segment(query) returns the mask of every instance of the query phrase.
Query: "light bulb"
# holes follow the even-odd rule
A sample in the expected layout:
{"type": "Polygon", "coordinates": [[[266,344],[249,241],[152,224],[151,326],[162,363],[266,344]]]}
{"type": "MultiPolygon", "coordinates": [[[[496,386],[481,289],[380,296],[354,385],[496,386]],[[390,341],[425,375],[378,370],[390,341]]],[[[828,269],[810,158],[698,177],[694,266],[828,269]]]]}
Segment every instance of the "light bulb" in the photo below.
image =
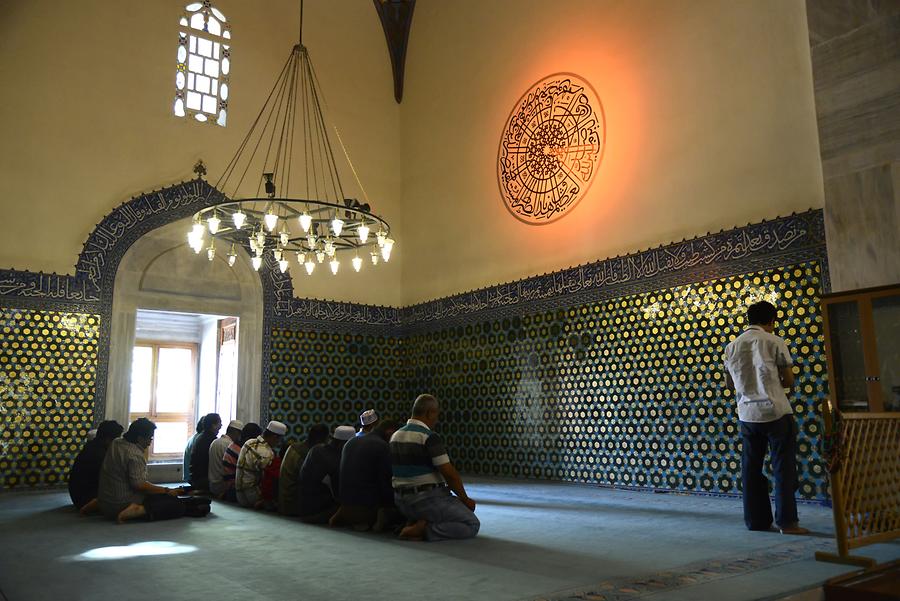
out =
{"type": "Polygon", "coordinates": [[[217,234],[221,221],[215,214],[207,220],[207,224],[210,234],[217,234]]]}
{"type": "Polygon", "coordinates": [[[278,223],[278,216],[270,209],[264,216],[264,222],[266,227],[270,232],[275,230],[278,223]]]}
{"type": "Polygon", "coordinates": [[[324,252],[320,250],[315,253],[316,254],[316,258],[318,263],[323,263],[325,258],[325,254],[324,252]]]}
{"type": "Polygon", "coordinates": [[[296,254],[297,262],[302,265],[306,261],[306,257],[304,253],[302,252],[297,252],[296,254]]]}
{"type": "Polygon", "coordinates": [[[235,263],[237,258],[236,254],[232,252],[228,256],[228,266],[233,267],[235,263]]]}
{"type": "Polygon", "coordinates": [[[371,260],[373,265],[377,265],[379,261],[379,256],[376,252],[372,252],[371,255],[371,260]]]}
{"type": "Polygon", "coordinates": [[[262,264],[262,257],[258,256],[254,256],[253,258],[252,256],[251,262],[253,269],[258,271],[260,268],[262,264]]]}
{"type": "Polygon", "coordinates": [[[204,227],[201,221],[197,220],[199,221],[194,222],[192,232],[193,232],[195,236],[201,236],[203,235],[204,227]]]}
{"type": "Polygon", "coordinates": [[[310,235],[307,238],[307,245],[310,250],[314,250],[316,248],[317,240],[316,236],[312,234],[308,234],[310,235]]]}
{"type": "Polygon", "coordinates": [[[337,275],[339,267],[339,261],[335,258],[330,261],[331,272],[332,270],[333,275],[337,275]]]}
{"type": "Polygon", "coordinates": [[[327,255],[333,257],[335,253],[335,245],[331,239],[327,239],[324,244],[324,250],[327,255]]]}
{"type": "Polygon", "coordinates": [[[213,261],[215,257],[215,247],[214,245],[210,245],[210,246],[207,250],[207,257],[209,261],[213,261]]]}
{"type": "Polygon", "coordinates": [[[365,244],[368,238],[369,233],[371,229],[363,222],[357,229],[358,236],[361,244],[365,244]]]}
{"type": "Polygon", "coordinates": [[[301,227],[304,232],[308,232],[312,223],[312,217],[308,212],[304,211],[298,218],[301,227]]]}
{"type": "Polygon", "coordinates": [[[277,248],[273,250],[273,255],[276,261],[280,261],[283,260],[283,254],[281,250],[277,248]]]}
{"type": "Polygon", "coordinates": [[[257,245],[258,249],[264,248],[266,237],[265,233],[260,229],[256,235],[257,245]]]}
{"type": "Polygon", "coordinates": [[[255,237],[250,236],[249,241],[249,245],[252,251],[255,253],[257,252],[258,245],[257,245],[255,237]]]}
{"type": "Polygon", "coordinates": [[[286,229],[282,229],[282,230],[279,235],[280,239],[280,242],[282,246],[287,246],[290,240],[289,233],[286,229]]]}
{"type": "Polygon", "coordinates": [[[359,256],[355,256],[352,260],[352,264],[356,272],[359,272],[361,268],[362,264],[362,260],[359,256]]]}
{"type": "Polygon", "coordinates": [[[344,221],[336,217],[331,221],[331,226],[335,236],[340,236],[344,225],[344,221]]]}
{"type": "Polygon", "coordinates": [[[313,272],[315,268],[316,264],[312,259],[312,257],[310,257],[304,264],[308,275],[312,275],[313,272]]]}
{"type": "Polygon", "coordinates": [[[246,215],[240,210],[236,211],[238,212],[233,213],[232,217],[234,224],[237,229],[241,229],[246,221],[246,215]]]}
{"type": "Polygon", "coordinates": [[[286,259],[282,259],[278,261],[278,262],[281,273],[285,273],[288,269],[289,263],[286,259]]]}
{"type": "Polygon", "coordinates": [[[382,258],[383,258],[385,262],[389,262],[394,242],[391,238],[386,238],[383,245],[381,249],[382,258]]]}
{"type": "Polygon", "coordinates": [[[387,234],[382,230],[378,230],[380,231],[376,233],[377,243],[379,247],[382,247],[387,236],[387,234]]]}

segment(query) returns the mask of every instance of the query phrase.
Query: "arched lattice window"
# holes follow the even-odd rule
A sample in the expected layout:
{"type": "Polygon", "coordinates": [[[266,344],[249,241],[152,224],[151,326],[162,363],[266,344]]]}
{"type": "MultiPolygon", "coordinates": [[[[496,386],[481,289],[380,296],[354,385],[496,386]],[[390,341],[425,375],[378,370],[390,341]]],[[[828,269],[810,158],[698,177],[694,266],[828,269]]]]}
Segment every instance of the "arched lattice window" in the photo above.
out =
{"type": "Polygon", "coordinates": [[[231,32],[224,15],[207,0],[186,5],[185,13],[180,20],[179,44],[177,54],[176,91],[174,114],[180,117],[192,117],[198,121],[214,123],[224,127],[226,123],[229,86],[231,32]]]}

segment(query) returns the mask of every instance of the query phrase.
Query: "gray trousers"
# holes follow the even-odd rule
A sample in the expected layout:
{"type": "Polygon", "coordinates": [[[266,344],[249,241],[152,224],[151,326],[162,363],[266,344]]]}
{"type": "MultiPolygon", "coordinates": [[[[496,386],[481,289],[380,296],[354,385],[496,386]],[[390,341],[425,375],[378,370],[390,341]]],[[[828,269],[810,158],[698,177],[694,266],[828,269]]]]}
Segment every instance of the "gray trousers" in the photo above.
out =
{"type": "Polygon", "coordinates": [[[427,522],[426,533],[426,540],[433,541],[452,539],[462,539],[474,537],[480,529],[480,522],[473,512],[451,493],[448,487],[440,487],[408,495],[395,494],[395,502],[397,507],[404,515],[408,519],[412,521],[423,519],[427,522]]]}

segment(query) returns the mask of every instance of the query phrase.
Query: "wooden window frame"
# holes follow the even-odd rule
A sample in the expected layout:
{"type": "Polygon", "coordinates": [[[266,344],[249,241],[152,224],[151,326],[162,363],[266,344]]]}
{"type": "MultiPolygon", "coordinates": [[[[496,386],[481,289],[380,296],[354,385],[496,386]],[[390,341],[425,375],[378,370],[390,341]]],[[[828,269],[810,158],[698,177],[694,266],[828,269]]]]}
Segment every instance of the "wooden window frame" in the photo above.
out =
{"type": "MultiPolygon", "coordinates": [[[[129,422],[144,416],[156,423],[176,423],[187,422],[189,439],[195,433],[199,376],[198,372],[199,350],[199,344],[190,342],[176,342],[145,340],[136,340],[133,347],[150,347],[152,351],[150,395],[150,412],[131,412],[129,397],[129,422]],[[191,370],[194,380],[190,408],[188,413],[160,413],[156,412],[159,350],[163,348],[189,349],[191,353],[191,370]]],[[[151,444],[149,457],[151,460],[168,459],[175,459],[183,457],[183,452],[169,453],[153,453],[151,444]]]]}

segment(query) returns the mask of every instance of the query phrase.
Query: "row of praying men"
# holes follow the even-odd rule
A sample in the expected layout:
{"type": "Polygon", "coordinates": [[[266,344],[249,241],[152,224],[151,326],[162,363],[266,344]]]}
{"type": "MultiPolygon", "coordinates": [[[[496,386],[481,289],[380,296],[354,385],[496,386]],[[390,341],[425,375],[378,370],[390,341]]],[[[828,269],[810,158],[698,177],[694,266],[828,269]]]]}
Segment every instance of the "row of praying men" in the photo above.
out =
{"type": "Polygon", "coordinates": [[[258,424],[231,421],[222,436],[217,438],[223,420],[215,413],[203,417],[185,451],[185,473],[190,487],[167,488],[151,484],[147,478],[147,454],[156,426],[145,417],[134,421],[121,439],[122,426],[114,422],[102,422],[95,439],[87,443],[75,461],[68,484],[73,503],[85,514],[98,510],[121,523],[133,519],[155,520],[208,514],[211,499],[236,502],[247,508],[275,510],[309,523],[351,527],[359,531],[395,531],[402,539],[435,540],[475,537],[481,525],[474,513],[475,503],[467,494],[461,478],[450,459],[442,439],[433,429],[440,415],[439,401],[431,395],[420,395],[413,404],[412,415],[405,425],[381,417],[371,408],[360,415],[359,429],[343,424],[330,432],[322,423],[311,427],[305,440],[281,448],[288,426],[278,421],[270,421],[264,430],[258,424]]]}

